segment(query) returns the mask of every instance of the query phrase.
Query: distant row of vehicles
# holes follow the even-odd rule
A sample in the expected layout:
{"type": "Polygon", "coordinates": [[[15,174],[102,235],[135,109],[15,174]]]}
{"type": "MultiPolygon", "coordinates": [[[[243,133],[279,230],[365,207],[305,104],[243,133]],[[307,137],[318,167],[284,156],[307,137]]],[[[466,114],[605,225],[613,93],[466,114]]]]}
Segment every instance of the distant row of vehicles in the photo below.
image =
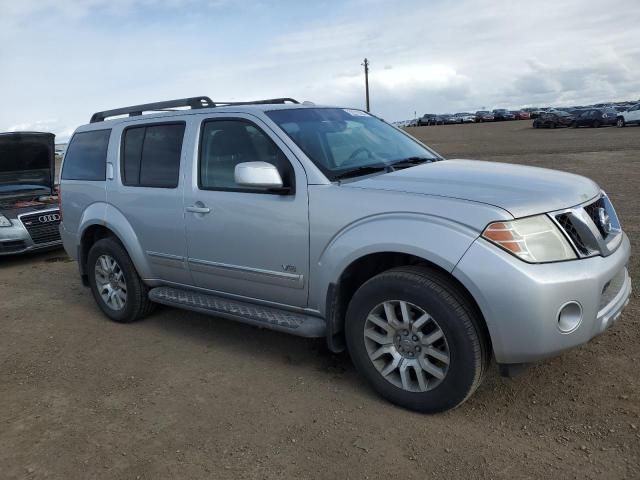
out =
{"type": "Polygon", "coordinates": [[[533,128],[582,127],[597,127],[614,125],[621,127],[632,124],[640,124],[640,103],[622,102],[617,104],[598,104],[590,106],[582,106],[555,108],[551,107],[541,108],[525,108],[518,110],[497,109],[491,110],[479,110],[474,113],[466,112],[451,114],[425,114],[419,118],[402,122],[396,122],[396,126],[403,127],[473,123],[534,119],[533,128]]]}
{"type": "Polygon", "coordinates": [[[452,124],[475,123],[515,120],[527,120],[531,118],[530,113],[524,110],[514,111],[503,109],[495,109],[491,111],[487,110],[481,110],[474,113],[467,112],[463,112],[452,114],[425,114],[421,117],[413,121],[404,122],[408,124],[400,126],[420,126],[439,125],[452,124]]]}
{"type": "Polygon", "coordinates": [[[587,127],[598,128],[602,126],[613,126],[622,127],[633,124],[640,125],[640,103],[627,107],[626,110],[621,111],[611,106],[555,110],[551,110],[543,113],[534,120],[533,125],[534,128],[580,127],[587,127]]]}

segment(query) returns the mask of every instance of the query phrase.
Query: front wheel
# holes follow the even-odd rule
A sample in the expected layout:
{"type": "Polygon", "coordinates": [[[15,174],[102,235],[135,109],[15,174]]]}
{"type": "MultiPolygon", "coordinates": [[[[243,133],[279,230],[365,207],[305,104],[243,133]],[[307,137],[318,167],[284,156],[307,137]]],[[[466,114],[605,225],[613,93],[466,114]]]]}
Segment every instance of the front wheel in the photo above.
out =
{"type": "Polygon", "coordinates": [[[489,352],[477,311],[456,284],[443,273],[424,267],[403,267],[384,272],[369,280],[356,292],[349,305],[346,318],[346,336],[348,348],[355,366],[381,396],[398,405],[416,411],[432,413],[454,408],[464,402],[478,387],[488,364],[489,352]]]}
{"type": "Polygon", "coordinates": [[[154,304],[148,299],[148,288],[141,280],[127,252],[117,240],[110,238],[106,238],[98,241],[92,246],[88,254],[87,269],[89,284],[95,300],[99,307],[111,320],[121,323],[128,323],[138,320],[149,314],[153,310],[154,304]]]}
{"type": "Polygon", "coordinates": [[[599,128],[600,126],[600,122],[597,120],[596,120],[592,123],[592,127],[595,128],[599,128]]]}
{"type": "Polygon", "coordinates": [[[625,123],[624,118],[620,117],[621,118],[618,118],[616,122],[616,126],[619,128],[625,127],[625,123]]]}

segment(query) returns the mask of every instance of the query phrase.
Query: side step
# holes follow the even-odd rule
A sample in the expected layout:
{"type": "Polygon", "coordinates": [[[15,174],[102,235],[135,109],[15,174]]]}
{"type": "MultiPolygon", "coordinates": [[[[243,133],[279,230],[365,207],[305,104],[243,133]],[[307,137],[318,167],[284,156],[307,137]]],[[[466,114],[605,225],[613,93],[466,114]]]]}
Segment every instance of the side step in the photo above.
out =
{"type": "Polygon", "coordinates": [[[152,301],[170,306],[191,310],[210,315],[222,317],[253,325],[280,331],[303,337],[324,337],[326,333],[326,322],[321,318],[271,307],[264,306],[217,296],[181,289],[162,286],[154,288],[149,292],[149,297],[152,301]]]}

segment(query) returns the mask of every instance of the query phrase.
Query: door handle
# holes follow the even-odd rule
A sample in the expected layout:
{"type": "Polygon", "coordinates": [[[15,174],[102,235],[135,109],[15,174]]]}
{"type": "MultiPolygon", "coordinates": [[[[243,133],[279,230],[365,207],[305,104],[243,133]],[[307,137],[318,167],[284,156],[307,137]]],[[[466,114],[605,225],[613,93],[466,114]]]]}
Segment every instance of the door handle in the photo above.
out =
{"type": "Polygon", "coordinates": [[[202,214],[206,214],[210,213],[211,209],[210,208],[205,206],[194,205],[192,206],[186,207],[186,211],[188,212],[202,214]]]}

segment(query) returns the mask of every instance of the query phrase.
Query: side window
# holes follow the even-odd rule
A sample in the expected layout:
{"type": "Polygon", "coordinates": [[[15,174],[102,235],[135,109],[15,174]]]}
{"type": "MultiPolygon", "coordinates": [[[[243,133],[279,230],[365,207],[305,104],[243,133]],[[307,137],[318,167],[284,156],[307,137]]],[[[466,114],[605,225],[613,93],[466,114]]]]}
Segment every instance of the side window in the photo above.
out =
{"type": "MultiPolygon", "coordinates": [[[[294,181],[293,168],[284,154],[268,135],[248,121],[238,120],[210,120],[203,123],[199,154],[199,185],[200,189],[223,190],[236,190],[247,191],[245,187],[235,184],[235,168],[239,163],[257,161],[267,162],[277,167],[283,180],[283,186],[288,187],[294,187],[294,181]]],[[[263,191],[257,188],[256,192],[263,191]]]]}
{"type": "Polygon", "coordinates": [[[61,178],[67,180],[104,181],[106,177],[106,164],[107,150],[111,129],[77,133],[73,136],[66,152],[61,178]]]}
{"type": "Polygon", "coordinates": [[[178,124],[160,124],[126,128],[123,134],[121,154],[121,171],[123,184],[129,186],[166,188],[176,188],[179,181],[180,158],[185,127],[184,123],[178,124]]]}

